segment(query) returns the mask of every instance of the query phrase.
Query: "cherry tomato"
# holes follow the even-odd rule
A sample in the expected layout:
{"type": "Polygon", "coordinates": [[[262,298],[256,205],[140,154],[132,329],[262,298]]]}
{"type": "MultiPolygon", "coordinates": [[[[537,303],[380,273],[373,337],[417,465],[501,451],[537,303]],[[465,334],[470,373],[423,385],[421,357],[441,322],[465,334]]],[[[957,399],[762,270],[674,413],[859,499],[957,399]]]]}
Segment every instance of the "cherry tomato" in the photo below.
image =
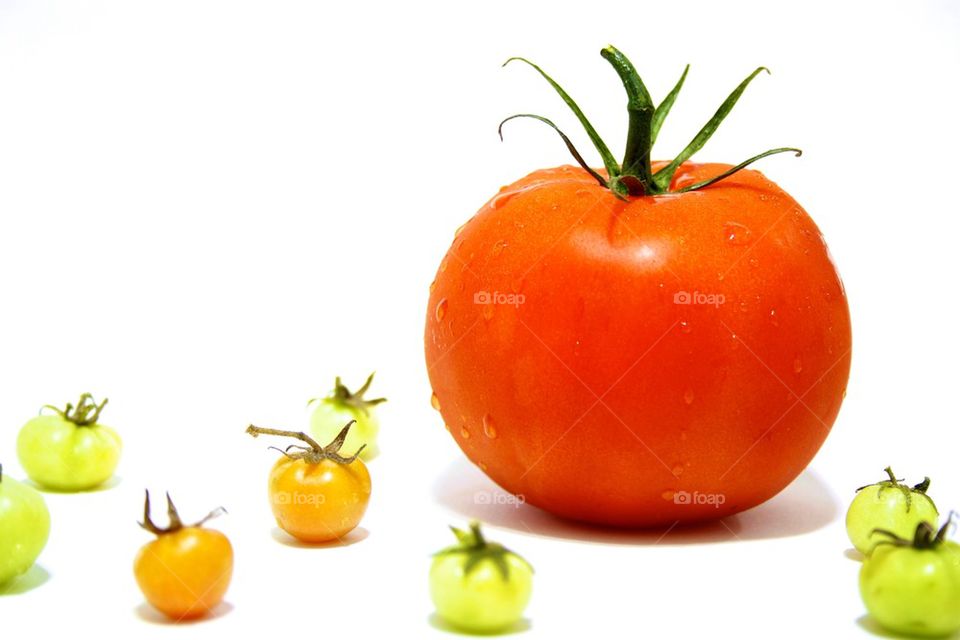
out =
{"type": "Polygon", "coordinates": [[[893,632],[915,636],[943,637],[960,631],[960,545],[944,539],[950,521],[937,532],[928,522],[918,523],[913,540],[904,539],[892,531],[877,530],[886,537],[885,544],[879,544],[861,568],[859,582],[861,595],[868,612],[879,624],[893,632]]]}
{"type": "Polygon", "coordinates": [[[379,421],[376,411],[376,406],[386,401],[387,398],[365,399],[364,395],[371,385],[374,376],[372,372],[362,387],[355,392],[351,392],[337,376],[333,390],[328,396],[311,400],[309,404],[315,406],[310,418],[310,429],[312,437],[320,442],[328,442],[335,438],[344,425],[351,420],[355,422],[348,435],[344,445],[347,450],[355,450],[366,444],[360,456],[364,461],[370,461],[379,454],[377,439],[379,431],[379,421]]]}
{"type": "Polygon", "coordinates": [[[231,581],[234,559],[233,550],[228,538],[221,532],[201,527],[210,519],[222,513],[224,509],[217,509],[195,524],[184,526],[168,493],[167,500],[170,523],[167,528],[160,528],[151,520],[149,492],[145,499],[143,528],[158,537],[141,548],[134,562],[134,572],[137,582],[147,601],[158,610],[175,621],[195,619],[207,615],[222,601],[231,581]]]}
{"type": "Polygon", "coordinates": [[[119,461],[122,445],[120,437],[115,430],[98,422],[101,413],[108,400],[97,405],[90,394],[83,394],[76,407],[69,403],[63,410],[49,405],[45,408],[54,411],[55,415],[41,415],[28,421],[22,428],[18,436],[17,449],[20,463],[31,480],[45,487],[60,491],[80,491],[95,488],[112,477],[119,461]]]}
{"type": "Polygon", "coordinates": [[[344,457],[339,453],[353,423],[345,425],[331,443],[323,447],[305,433],[248,426],[247,432],[251,435],[273,435],[296,438],[308,446],[292,445],[282,452],[283,456],[274,465],[269,475],[268,492],[273,513],[279,527],[297,539],[311,544],[339,540],[358,526],[367,508],[371,492],[371,479],[365,464],[359,457],[364,447],[360,447],[352,456],[344,457]]]}
{"type": "Polygon", "coordinates": [[[889,466],[885,470],[889,479],[857,489],[857,494],[848,509],[846,516],[846,529],[851,542],[857,550],[866,555],[870,553],[879,540],[871,535],[876,528],[891,531],[903,538],[913,535],[920,522],[936,522],[940,517],[933,501],[926,493],[930,483],[929,478],[911,488],[897,480],[889,466]]]}
{"type": "MultiPolygon", "coordinates": [[[[850,367],[851,331],[846,294],[818,227],[796,200],[758,172],[724,164],[694,164],[687,161],[732,107],[756,71],[730,96],[704,131],[674,162],[650,163],[650,146],[675,92],[655,110],[638,74],[620,52],[610,47],[602,51],[629,87],[631,110],[626,159],[619,165],[589,126],[606,169],[564,167],[539,170],[504,188],[459,229],[431,284],[424,337],[433,404],[464,454],[503,488],[552,513],[585,521],[624,526],[653,526],[723,517],[762,503],[782,490],[806,467],[828,435],[842,404],[850,367]]],[[[574,101],[551,80],[571,107],[574,101]]]]}
{"type": "Polygon", "coordinates": [[[497,543],[488,542],[482,534],[479,523],[473,521],[468,532],[451,527],[458,540],[457,544],[436,553],[430,570],[430,593],[439,616],[455,628],[471,633],[493,633],[507,630],[519,622],[531,597],[533,569],[526,560],[497,543]]]}
{"type": "Polygon", "coordinates": [[[47,543],[50,530],[50,516],[43,497],[34,489],[11,478],[3,475],[2,465],[0,465],[0,586],[5,585],[32,567],[47,543]]]}

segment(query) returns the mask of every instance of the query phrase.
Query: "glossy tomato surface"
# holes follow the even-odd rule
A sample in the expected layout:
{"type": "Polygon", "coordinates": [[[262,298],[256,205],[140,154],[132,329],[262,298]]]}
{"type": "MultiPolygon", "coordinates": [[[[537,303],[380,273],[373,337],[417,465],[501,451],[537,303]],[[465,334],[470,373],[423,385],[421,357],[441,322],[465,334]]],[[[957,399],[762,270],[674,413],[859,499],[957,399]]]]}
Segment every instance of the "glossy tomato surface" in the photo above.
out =
{"type": "MultiPolygon", "coordinates": [[[[624,526],[649,526],[722,517],[764,502],[789,484],[810,462],[831,429],[845,393],[851,358],[850,320],[845,292],[818,227],[794,199],[757,171],[746,170],[700,191],[620,200],[578,168],[564,167],[536,172],[503,189],[460,229],[431,286],[424,345],[435,408],[466,455],[502,487],[555,514],[587,521],[624,526]]],[[[687,163],[675,174],[674,189],[720,174],[728,165],[687,163]]]]}

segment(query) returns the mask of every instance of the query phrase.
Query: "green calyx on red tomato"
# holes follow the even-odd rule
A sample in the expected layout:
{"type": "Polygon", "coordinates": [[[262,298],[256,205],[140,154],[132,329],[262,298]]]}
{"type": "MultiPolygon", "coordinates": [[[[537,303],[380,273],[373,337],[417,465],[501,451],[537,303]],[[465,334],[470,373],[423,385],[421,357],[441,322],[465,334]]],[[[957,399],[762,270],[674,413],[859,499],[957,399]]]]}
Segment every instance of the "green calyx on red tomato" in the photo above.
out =
{"type": "Polygon", "coordinates": [[[602,57],[610,63],[620,78],[628,96],[629,125],[624,160],[618,164],[611,152],[574,100],[546,73],[537,65],[522,57],[511,57],[503,66],[515,60],[526,63],[543,76],[573,112],[585,130],[602,158],[607,176],[602,175],[590,167],[568,137],[551,121],[541,116],[532,114],[516,114],[505,119],[500,126],[501,139],[503,123],[516,118],[533,118],[548,125],[558,133],[579,165],[603,186],[608,188],[619,197],[689,192],[703,188],[731,176],[759,159],[779,153],[794,152],[798,157],[802,152],[795,148],[775,148],[754,156],[715,176],[671,190],[671,183],[679,167],[702,148],[733,108],[748,85],[762,71],[770,72],[764,67],[758,67],[729,95],[716,112],[691,141],[671,162],[654,171],[651,151],[663,123],[673,105],[689,71],[689,64],[685,69],[680,79],[662,102],[655,105],[638,72],[626,56],[612,45],[601,50],[602,57]]]}

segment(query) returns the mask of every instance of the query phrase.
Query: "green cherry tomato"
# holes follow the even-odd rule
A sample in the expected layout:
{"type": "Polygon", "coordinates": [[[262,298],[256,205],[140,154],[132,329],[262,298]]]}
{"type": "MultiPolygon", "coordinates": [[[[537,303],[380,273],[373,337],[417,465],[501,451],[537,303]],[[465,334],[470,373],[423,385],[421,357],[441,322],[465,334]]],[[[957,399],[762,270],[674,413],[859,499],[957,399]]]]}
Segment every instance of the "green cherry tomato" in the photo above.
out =
{"type": "Polygon", "coordinates": [[[495,633],[505,631],[519,622],[531,597],[533,569],[524,559],[499,544],[486,541],[477,522],[472,522],[468,532],[451,527],[459,543],[435,554],[429,576],[431,596],[440,618],[459,630],[471,633],[495,633]]]}
{"type": "Polygon", "coordinates": [[[926,493],[930,483],[929,478],[912,487],[901,483],[895,476],[889,466],[885,470],[890,479],[859,488],[846,514],[846,527],[849,539],[856,549],[865,555],[869,555],[877,541],[871,534],[876,528],[890,531],[903,538],[911,538],[920,522],[937,522],[939,518],[937,508],[932,500],[926,493]]]}
{"type": "Polygon", "coordinates": [[[28,486],[3,475],[0,465],[0,585],[6,584],[32,567],[45,546],[50,533],[50,515],[44,500],[40,493],[28,486]]]}
{"type": "Polygon", "coordinates": [[[919,524],[911,542],[888,531],[878,532],[887,535],[887,540],[877,546],[861,568],[859,579],[860,592],[868,612],[880,625],[893,632],[915,636],[936,637],[947,636],[960,630],[960,545],[943,539],[949,522],[937,533],[929,523],[919,524]]]}
{"type": "Polygon", "coordinates": [[[97,405],[90,394],[84,394],[75,408],[71,403],[63,411],[51,406],[45,407],[55,411],[55,415],[41,415],[28,421],[20,431],[17,443],[18,456],[24,470],[33,481],[45,487],[59,491],[80,491],[95,488],[112,477],[119,461],[122,445],[119,435],[111,428],[98,423],[99,416],[107,401],[97,405]]]}
{"type": "Polygon", "coordinates": [[[319,442],[329,442],[336,438],[345,425],[351,421],[357,421],[351,429],[343,446],[345,450],[352,451],[358,450],[362,445],[367,445],[360,457],[365,461],[372,460],[380,452],[376,441],[379,431],[379,421],[376,414],[376,405],[386,401],[385,397],[367,400],[363,397],[371,385],[374,376],[372,372],[362,387],[355,392],[351,392],[347,387],[343,385],[340,378],[336,378],[333,391],[325,397],[311,400],[309,405],[314,407],[310,420],[311,435],[319,442]]]}

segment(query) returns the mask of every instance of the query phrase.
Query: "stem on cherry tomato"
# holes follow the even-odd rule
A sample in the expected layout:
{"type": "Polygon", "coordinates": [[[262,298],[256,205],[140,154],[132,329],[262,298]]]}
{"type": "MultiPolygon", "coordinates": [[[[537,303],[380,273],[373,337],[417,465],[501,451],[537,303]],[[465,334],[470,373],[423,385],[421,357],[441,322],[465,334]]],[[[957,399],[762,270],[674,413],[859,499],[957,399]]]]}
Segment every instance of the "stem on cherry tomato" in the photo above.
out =
{"type": "Polygon", "coordinates": [[[365,415],[369,415],[370,409],[375,406],[388,400],[383,397],[372,399],[365,399],[364,396],[369,389],[376,372],[372,372],[368,377],[363,385],[355,392],[351,392],[342,382],[338,375],[335,379],[334,392],[325,398],[314,398],[308,401],[308,406],[316,402],[322,401],[326,399],[333,400],[343,405],[359,410],[365,415]]]}
{"type": "MultiPolygon", "coordinates": [[[[257,427],[249,424],[245,432],[256,438],[260,435],[270,435],[294,438],[307,444],[308,446],[293,444],[284,449],[270,446],[291,460],[303,460],[309,464],[315,465],[324,460],[330,460],[343,465],[348,465],[354,462],[367,445],[363,444],[353,455],[346,457],[339,454],[351,427],[357,422],[352,420],[345,425],[334,439],[325,447],[320,446],[315,440],[305,433],[292,431],[257,427]],[[290,453],[290,449],[299,449],[295,453],[290,453]]],[[[361,391],[365,390],[366,386],[361,391]]]]}
{"type": "Polygon", "coordinates": [[[921,521],[917,526],[914,536],[912,540],[906,539],[889,530],[879,528],[872,530],[871,535],[885,535],[888,539],[877,542],[877,545],[886,544],[903,547],[911,547],[924,550],[934,549],[945,541],[947,533],[952,525],[955,512],[951,510],[946,521],[937,531],[931,523],[921,521]]]}
{"type": "Polygon", "coordinates": [[[733,108],[751,81],[762,71],[770,72],[764,67],[758,67],[728,96],[715,113],[680,153],[669,163],[654,173],[651,166],[652,149],[664,120],[672,107],[689,71],[688,64],[680,79],[662,102],[656,106],[636,69],[627,57],[612,45],[601,50],[601,56],[610,63],[620,78],[628,97],[628,129],[623,162],[618,164],[607,146],[580,108],[564,89],[537,65],[522,57],[511,57],[503,65],[518,60],[535,69],[552,87],[575,115],[603,160],[607,175],[606,179],[589,167],[568,137],[550,120],[534,114],[517,114],[502,121],[499,130],[502,140],[502,127],[505,122],[518,117],[532,118],[548,125],[557,132],[577,162],[604,187],[608,188],[619,198],[670,193],[681,193],[705,188],[734,174],[756,161],[771,155],[788,152],[801,156],[801,150],[787,147],[775,148],[756,155],[712,178],[671,191],[670,185],[678,168],[703,147],[733,108]]]}
{"type": "Polygon", "coordinates": [[[505,581],[509,579],[510,568],[506,560],[507,554],[517,557],[533,571],[532,566],[524,559],[498,543],[487,541],[482,533],[480,522],[475,520],[470,522],[468,532],[453,526],[449,527],[458,540],[458,544],[444,549],[434,554],[434,556],[461,554],[466,557],[464,565],[464,574],[468,575],[484,560],[492,560],[505,581]]]}
{"type": "Polygon", "coordinates": [[[71,403],[67,403],[66,407],[62,410],[52,405],[44,405],[43,409],[49,409],[54,411],[64,419],[80,427],[90,426],[96,424],[104,407],[108,404],[108,399],[105,398],[101,403],[97,404],[91,393],[83,393],[76,406],[71,403]]]}
{"type": "Polygon", "coordinates": [[[180,530],[186,527],[200,527],[211,519],[226,513],[226,511],[222,506],[209,512],[203,519],[193,524],[185,526],[173,502],[169,493],[166,493],[168,520],[168,527],[160,527],[152,520],[151,513],[151,504],[149,490],[145,490],[144,513],[143,522],[138,522],[140,527],[158,536],[170,534],[180,530]]]}
{"type": "Polygon", "coordinates": [[[897,479],[890,465],[884,469],[888,479],[873,484],[860,487],[856,489],[856,493],[872,486],[878,486],[878,497],[885,488],[891,488],[900,490],[904,495],[906,503],[906,509],[908,513],[912,505],[912,495],[915,491],[925,496],[936,509],[936,506],[932,499],[926,493],[930,485],[931,481],[930,477],[925,476],[923,481],[911,487],[905,484],[903,479],[897,479]]]}

